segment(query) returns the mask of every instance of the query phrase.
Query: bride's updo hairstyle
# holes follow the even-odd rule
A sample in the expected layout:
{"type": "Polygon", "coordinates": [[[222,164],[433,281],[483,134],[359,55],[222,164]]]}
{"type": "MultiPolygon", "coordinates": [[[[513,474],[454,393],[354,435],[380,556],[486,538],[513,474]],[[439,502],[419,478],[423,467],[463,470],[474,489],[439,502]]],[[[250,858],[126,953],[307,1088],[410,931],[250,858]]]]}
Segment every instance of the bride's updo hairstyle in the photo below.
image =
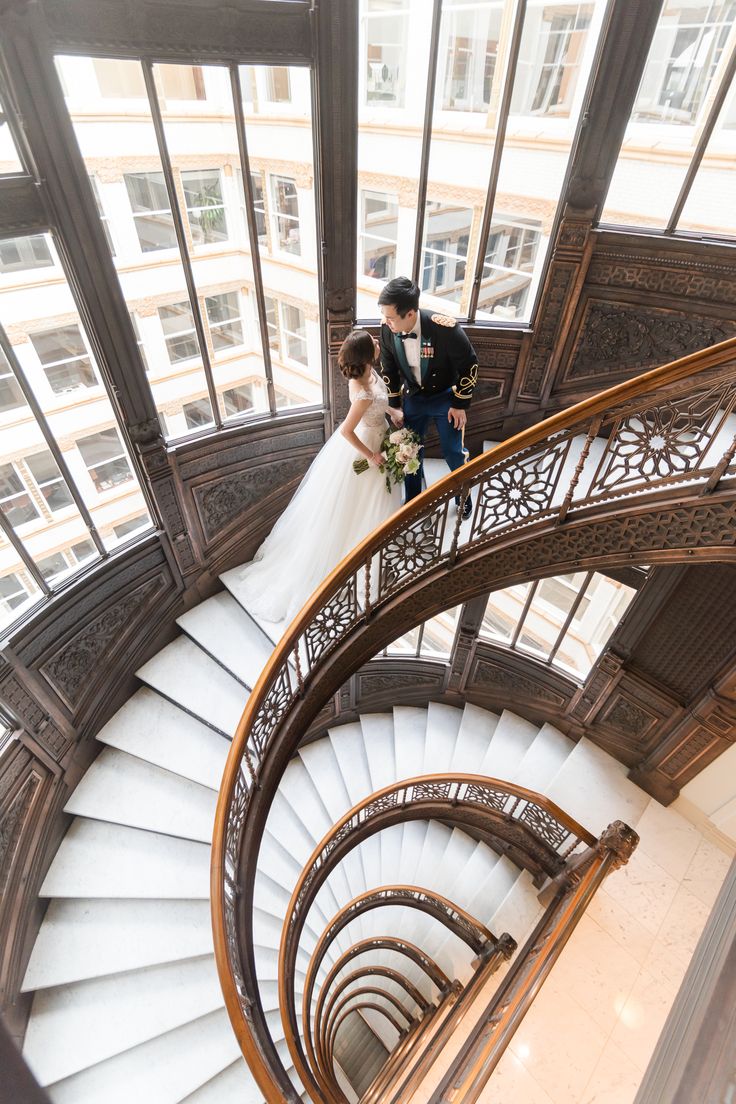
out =
{"type": "Polygon", "coordinates": [[[375,348],[373,339],[367,331],[360,329],[355,329],[348,336],[341,345],[338,354],[338,364],[343,375],[347,379],[357,379],[363,376],[367,364],[373,364],[375,357],[375,348]]]}

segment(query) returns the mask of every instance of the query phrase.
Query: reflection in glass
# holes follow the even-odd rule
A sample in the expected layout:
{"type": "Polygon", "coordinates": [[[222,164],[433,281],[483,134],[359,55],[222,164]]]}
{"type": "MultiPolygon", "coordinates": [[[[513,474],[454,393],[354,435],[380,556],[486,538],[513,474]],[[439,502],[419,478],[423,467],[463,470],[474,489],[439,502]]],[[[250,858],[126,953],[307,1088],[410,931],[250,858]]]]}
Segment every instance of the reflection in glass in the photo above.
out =
{"type": "Polygon", "coordinates": [[[205,171],[182,171],[181,177],[189,223],[194,245],[223,241],[228,237],[222,186],[221,173],[217,169],[205,171]]]}
{"type": "Polygon", "coordinates": [[[34,332],[30,337],[38,357],[44,367],[44,371],[52,390],[56,394],[97,386],[98,382],[78,326],[70,325],[64,327],[34,332]]]}
{"type": "Polygon", "coordinates": [[[39,234],[29,236],[9,238],[0,240],[0,273],[8,273],[52,266],[54,261],[44,235],[39,234]]]}
{"type": "MultiPolygon", "coordinates": [[[[684,6],[677,0],[665,0],[601,217],[603,223],[665,229],[669,224],[714,97],[736,43],[736,3],[732,0],[700,2],[684,6]],[[656,161],[656,187],[652,187],[652,161],[656,161]]],[[[712,234],[734,233],[732,185],[734,147],[728,133],[736,124],[736,103],[732,91],[722,110],[687,201],[678,228],[712,234]]]]}
{"type": "Polygon", "coordinates": [[[0,414],[23,408],[26,404],[20,387],[12,371],[4,352],[0,348],[0,414]]]}
{"type": "Polygon", "coordinates": [[[359,254],[363,275],[384,280],[391,279],[396,273],[397,236],[398,232],[398,195],[365,189],[361,194],[361,220],[359,230],[359,254]]]}
{"type": "Polygon", "coordinates": [[[0,99],[0,175],[21,173],[23,169],[11,131],[6,119],[2,99],[0,99]]]}
{"type": "Polygon", "coordinates": [[[141,250],[145,253],[156,250],[176,248],[177,240],[163,172],[149,172],[147,173],[125,173],[124,178],[141,250]]]}

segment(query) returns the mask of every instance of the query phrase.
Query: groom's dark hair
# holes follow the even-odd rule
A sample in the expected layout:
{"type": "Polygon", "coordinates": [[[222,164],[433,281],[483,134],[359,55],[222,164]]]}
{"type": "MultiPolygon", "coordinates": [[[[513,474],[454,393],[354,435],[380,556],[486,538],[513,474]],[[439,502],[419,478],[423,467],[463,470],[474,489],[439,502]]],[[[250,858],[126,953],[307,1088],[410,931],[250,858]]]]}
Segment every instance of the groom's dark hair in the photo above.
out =
{"type": "Polygon", "coordinates": [[[418,310],[420,294],[419,286],[412,280],[406,277],[396,277],[388,282],[381,291],[378,300],[379,306],[394,306],[398,315],[403,318],[410,310],[418,310]]]}

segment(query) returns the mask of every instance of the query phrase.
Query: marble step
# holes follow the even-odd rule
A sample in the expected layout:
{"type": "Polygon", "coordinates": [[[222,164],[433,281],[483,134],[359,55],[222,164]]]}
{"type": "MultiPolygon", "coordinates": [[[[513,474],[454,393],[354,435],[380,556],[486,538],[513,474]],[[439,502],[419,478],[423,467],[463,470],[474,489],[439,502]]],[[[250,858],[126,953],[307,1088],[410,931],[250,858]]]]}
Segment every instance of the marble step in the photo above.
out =
{"type": "Polygon", "coordinates": [[[249,688],[254,686],[273,651],[272,643],[249,615],[228,591],[222,591],[177,618],[177,623],[187,635],[249,688]]]}
{"type": "Polygon", "coordinates": [[[207,655],[189,637],[181,636],[168,645],[136,672],[138,678],[173,702],[226,736],[232,737],[245,707],[249,692],[217,663],[207,655]]]}
{"type": "Polygon", "coordinates": [[[451,764],[452,771],[458,773],[479,773],[481,765],[489,748],[500,719],[499,715],[470,704],[466,704],[463,711],[451,764]]]}
{"type": "Polygon", "coordinates": [[[504,709],[496,725],[487,751],[479,765],[477,773],[504,780],[511,780],[524,757],[531,746],[538,732],[538,726],[504,709]]]}
{"type": "Polygon", "coordinates": [[[372,793],[393,783],[397,778],[395,762],[393,716],[389,713],[361,714],[360,722],[371,783],[372,793]]]}
{"type": "Polygon", "coordinates": [[[209,869],[210,847],[203,843],[77,817],[70,826],[49,868],[40,891],[40,897],[57,897],[152,898],[209,899],[209,869]]]}
{"type": "Polygon", "coordinates": [[[213,955],[157,966],[41,991],[36,994],[23,1048],[24,1056],[42,1086],[51,1084],[203,1016],[224,1005],[213,955]]]}
{"type": "Polygon", "coordinates": [[[243,1059],[239,1058],[225,1069],[182,1100],[180,1104],[263,1104],[263,1095],[243,1059]]]}
{"type": "Polygon", "coordinates": [[[134,1100],[138,1104],[177,1104],[228,1069],[240,1059],[240,1050],[226,1011],[223,1007],[103,1061],[52,1085],[49,1091],[53,1104],[128,1104],[134,1100]]]}
{"type": "Polygon", "coordinates": [[[230,745],[228,740],[150,688],[144,687],[135,693],[99,732],[96,740],[217,791],[218,791],[230,745]]]}
{"type": "Polygon", "coordinates": [[[353,722],[328,730],[329,741],[351,805],[355,805],[373,792],[363,732],[360,722],[353,722]]]}
{"type": "Polygon", "coordinates": [[[275,648],[288,627],[287,623],[283,621],[277,622],[272,622],[254,612],[247,610],[247,605],[242,599],[242,588],[239,581],[242,568],[245,564],[230,570],[220,575],[220,580],[231,595],[248,614],[275,648]]]}
{"type": "Polygon", "coordinates": [[[67,802],[65,812],[206,843],[211,841],[217,796],[212,790],[115,748],[106,747],[88,769],[67,802]]]}
{"type": "Polygon", "coordinates": [[[649,801],[649,796],[627,778],[627,768],[584,737],[574,747],[546,792],[547,797],[597,837],[614,820],[621,820],[632,826],[636,825],[649,801]]]}
{"type": "Polygon", "coordinates": [[[550,724],[544,724],[538,731],[532,743],[510,779],[527,789],[541,793],[545,793],[551,785],[567,758],[572,753],[575,743],[550,724]]]}
{"type": "Polygon", "coordinates": [[[424,751],[427,734],[427,709],[409,706],[395,706],[393,710],[396,781],[407,779],[423,773],[424,751]]]}
{"type": "Polygon", "coordinates": [[[463,710],[443,703],[429,702],[427,709],[427,731],[422,768],[422,773],[427,774],[450,772],[463,715],[463,710]]]}
{"type": "Polygon", "coordinates": [[[162,900],[58,899],[50,902],[34,945],[22,988],[26,992],[188,958],[209,954],[213,952],[210,910],[207,900],[162,900]]]}

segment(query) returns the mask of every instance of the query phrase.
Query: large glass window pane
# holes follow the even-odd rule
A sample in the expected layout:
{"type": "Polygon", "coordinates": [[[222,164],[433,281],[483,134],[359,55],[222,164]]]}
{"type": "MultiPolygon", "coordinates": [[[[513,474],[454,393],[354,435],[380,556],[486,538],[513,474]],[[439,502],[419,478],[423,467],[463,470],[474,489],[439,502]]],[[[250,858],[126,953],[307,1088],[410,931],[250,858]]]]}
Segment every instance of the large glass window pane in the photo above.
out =
{"type": "Polygon", "coordinates": [[[556,654],[554,663],[583,679],[587,676],[636,594],[636,590],[604,575],[595,572],[586,589],[584,598],[579,605],[556,654]]]}
{"type": "Polygon", "coordinates": [[[237,292],[230,292],[207,297],[205,303],[214,350],[228,349],[243,344],[245,340],[239,298],[237,292]]]}
{"type": "MultiPolygon", "coordinates": [[[[309,405],[322,402],[322,358],[319,307],[318,265],[310,74],[308,70],[295,67],[244,66],[239,69],[253,192],[276,406],[309,405]],[[288,169],[284,161],[288,150],[288,169]]],[[[257,327],[257,319],[245,309],[243,317],[246,342],[251,341],[252,327],[257,327]]],[[[249,383],[249,379],[232,380],[233,387],[249,383]]]]}
{"type": "Polygon", "coordinates": [[[382,283],[396,275],[410,275],[412,271],[419,177],[431,34],[431,6],[426,10],[415,0],[360,0],[358,177],[359,199],[359,230],[357,315],[361,318],[374,318],[379,314],[376,301],[380,289],[374,281],[382,283]]]}
{"type": "Polygon", "coordinates": [[[676,229],[711,236],[736,236],[736,135],[736,80],[734,80],[718,119],[690,190],[676,229]]]}
{"type": "Polygon", "coordinates": [[[525,583],[492,592],[489,597],[481,628],[481,635],[507,642],[512,640],[521,617],[532,583],[525,583]]]}
{"type": "MultiPolygon", "coordinates": [[[[114,261],[164,432],[174,439],[189,432],[183,403],[208,391],[174,225],[174,220],[140,65],[137,61],[62,56],[56,59],[66,93],[66,100],[81,153],[94,180],[95,196],[110,248],[114,242],[114,261]],[[167,310],[182,304],[182,311],[167,310]]],[[[241,282],[247,279],[239,227],[239,190],[226,173],[232,172],[234,143],[209,158],[196,152],[207,148],[221,150],[226,131],[218,95],[208,96],[209,71],[197,66],[154,66],[154,82],[159,94],[181,214],[198,288],[231,281],[235,265],[241,282]],[[200,251],[211,269],[203,273],[197,268],[200,251]],[[217,264],[228,269],[214,268],[213,247],[219,248],[217,264]],[[227,208],[232,204],[235,215],[231,219],[227,208]]],[[[228,87],[227,70],[216,70],[228,87]]],[[[219,94],[220,85],[214,82],[211,88],[219,94]]]]}
{"type": "Polygon", "coordinates": [[[0,98],[0,175],[21,173],[23,169],[11,131],[5,117],[5,112],[2,100],[0,98]]]}
{"type": "MultiPolygon", "coordinates": [[[[145,501],[126,451],[116,417],[61,265],[56,261],[48,279],[32,269],[26,278],[17,272],[0,280],[0,323],[8,337],[7,352],[0,353],[0,408],[3,414],[0,441],[0,509],[52,590],[82,564],[93,563],[99,554],[93,533],[76,501],[81,500],[104,548],[112,549],[117,543],[113,525],[133,513],[144,514],[150,526],[145,501]],[[43,428],[23,398],[11,364],[27,379],[44,420],[43,428]]],[[[0,535],[0,629],[42,596],[11,542],[0,535]]],[[[18,254],[57,257],[49,236],[32,235],[18,241],[18,254]]]]}
{"type": "MultiPolygon", "coordinates": [[[[684,5],[680,0],[665,0],[602,214],[602,222],[662,229],[667,226],[681,189],[705,119],[731,50],[736,48],[736,3],[732,0],[705,0],[684,5]]],[[[729,189],[728,176],[719,170],[729,168],[715,152],[730,114],[728,108],[719,122],[719,135],[707,156],[712,176],[705,181],[706,192],[714,188],[719,206],[712,216],[703,211],[703,194],[695,201],[688,217],[695,220],[701,216],[709,229],[711,216],[717,225],[722,204],[717,195],[724,182],[729,189]]]]}

